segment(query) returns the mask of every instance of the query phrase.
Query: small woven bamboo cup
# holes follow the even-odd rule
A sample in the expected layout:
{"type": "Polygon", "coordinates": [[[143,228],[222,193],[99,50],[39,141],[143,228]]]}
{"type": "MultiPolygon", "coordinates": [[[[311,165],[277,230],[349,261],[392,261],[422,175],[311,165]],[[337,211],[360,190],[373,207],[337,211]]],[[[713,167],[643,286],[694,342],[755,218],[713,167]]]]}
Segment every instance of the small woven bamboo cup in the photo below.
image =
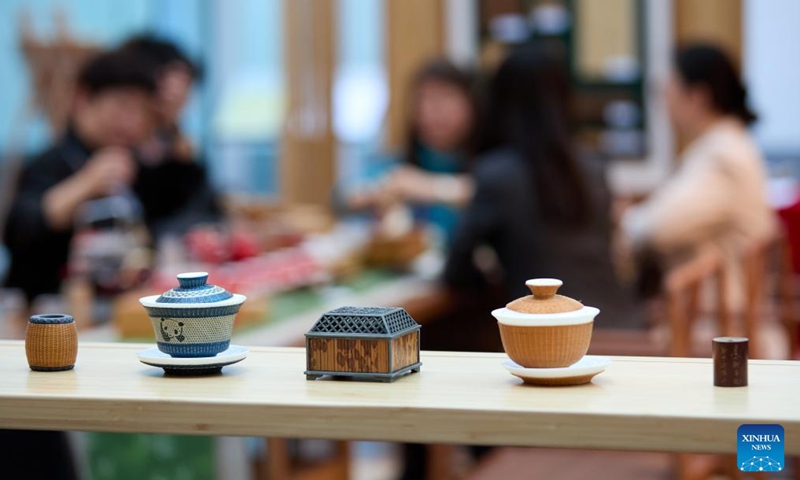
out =
{"type": "Polygon", "coordinates": [[[53,315],[35,315],[30,317],[27,327],[25,344],[27,357],[30,368],[35,371],[61,371],[73,369],[76,360],[78,347],[76,326],[73,317],[69,315],[55,314],[53,315]]]}
{"type": "Polygon", "coordinates": [[[518,365],[528,368],[558,368],[567,367],[577,362],[587,353],[591,339],[594,317],[600,312],[596,308],[583,306],[579,301],[556,294],[563,282],[555,279],[536,279],[525,282],[533,294],[509,303],[506,307],[492,312],[497,320],[505,353],[518,365]]]}

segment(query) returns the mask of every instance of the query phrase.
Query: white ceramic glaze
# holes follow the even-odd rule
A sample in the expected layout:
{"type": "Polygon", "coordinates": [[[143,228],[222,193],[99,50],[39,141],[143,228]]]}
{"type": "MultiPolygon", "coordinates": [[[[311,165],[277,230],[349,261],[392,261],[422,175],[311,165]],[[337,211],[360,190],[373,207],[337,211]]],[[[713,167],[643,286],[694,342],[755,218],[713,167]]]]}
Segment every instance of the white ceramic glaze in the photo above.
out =
{"type": "Polygon", "coordinates": [[[559,287],[563,286],[563,281],[558,279],[550,278],[539,278],[535,279],[531,279],[526,281],[526,286],[531,287],[559,287]]]}
{"type": "Polygon", "coordinates": [[[222,364],[228,364],[245,358],[249,352],[247,348],[235,345],[231,345],[228,349],[212,357],[174,357],[162,352],[156,347],[151,347],[137,352],[137,357],[144,363],[160,366],[206,366],[211,367],[222,364]]]}
{"type": "Polygon", "coordinates": [[[558,379],[589,375],[595,375],[604,371],[611,362],[608,357],[587,355],[574,364],[567,367],[559,368],[526,368],[521,366],[509,359],[504,360],[502,364],[508,371],[514,375],[522,378],[543,379],[558,379]]]}
{"type": "Polygon", "coordinates": [[[242,304],[246,300],[246,296],[234,293],[232,297],[228,299],[212,303],[170,303],[168,304],[155,302],[162,295],[154,295],[143,297],[139,299],[140,303],[145,307],[158,308],[181,309],[198,308],[224,307],[238,305],[242,304]]]}
{"type": "Polygon", "coordinates": [[[511,310],[506,307],[497,309],[491,312],[498,322],[506,325],[515,326],[555,326],[578,325],[592,322],[599,313],[599,309],[593,307],[585,306],[579,310],[574,311],[549,314],[535,314],[519,312],[511,310]]]}

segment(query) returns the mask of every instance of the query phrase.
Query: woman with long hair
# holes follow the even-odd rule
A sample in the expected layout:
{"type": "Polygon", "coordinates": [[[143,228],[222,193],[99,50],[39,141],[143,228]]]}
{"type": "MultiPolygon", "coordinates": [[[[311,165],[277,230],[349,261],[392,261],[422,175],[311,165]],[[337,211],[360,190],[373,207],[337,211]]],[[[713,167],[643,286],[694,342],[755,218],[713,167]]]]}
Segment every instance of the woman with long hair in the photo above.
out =
{"type": "Polygon", "coordinates": [[[616,280],[610,254],[610,196],[606,186],[603,164],[597,159],[580,153],[574,144],[572,134],[570,82],[560,63],[541,48],[530,46],[514,51],[500,66],[489,86],[487,115],[484,130],[483,153],[477,157],[473,171],[475,192],[453,241],[445,274],[446,281],[453,286],[465,288],[484,284],[494,277],[506,301],[528,293],[524,281],[536,277],[555,277],[564,280],[564,293],[598,307],[603,312],[597,325],[642,326],[641,316],[636,313],[616,280]],[[487,268],[478,268],[473,260],[481,246],[491,247],[496,257],[496,276],[487,275],[487,268]]]}

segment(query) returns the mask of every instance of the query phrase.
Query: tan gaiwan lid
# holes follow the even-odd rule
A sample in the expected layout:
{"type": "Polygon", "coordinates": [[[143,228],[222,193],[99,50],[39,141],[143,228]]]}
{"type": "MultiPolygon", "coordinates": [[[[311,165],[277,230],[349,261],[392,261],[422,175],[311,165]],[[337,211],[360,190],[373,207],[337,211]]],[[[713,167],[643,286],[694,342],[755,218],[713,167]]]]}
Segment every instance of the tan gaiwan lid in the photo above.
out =
{"type": "Polygon", "coordinates": [[[563,285],[562,281],[557,279],[542,278],[528,280],[526,284],[533,294],[516,299],[505,306],[510,310],[522,313],[537,314],[550,314],[576,311],[583,308],[583,304],[580,302],[571,298],[557,294],[558,289],[563,285]]]}

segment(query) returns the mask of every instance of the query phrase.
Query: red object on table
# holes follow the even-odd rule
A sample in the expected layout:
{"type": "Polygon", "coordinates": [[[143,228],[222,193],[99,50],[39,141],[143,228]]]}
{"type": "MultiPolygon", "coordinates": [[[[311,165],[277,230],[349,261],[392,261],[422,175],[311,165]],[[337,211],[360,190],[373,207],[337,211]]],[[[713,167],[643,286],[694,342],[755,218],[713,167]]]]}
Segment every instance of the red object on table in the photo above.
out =
{"type": "Polygon", "coordinates": [[[791,255],[793,271],[800,274],[800,199],[793,204],[777,210],[777,213],[784,225],[791,255]]]}
{"type": "MultiPolygon", "coordinates": [[[[791,257],[792,269],[795,274],[800,273],[800,198],[795,203],[787,207],[776,210],[783,224],[787,238],[791,257]]],[[[796,328],[795,334],[800,340],[800,328],[796,328]]],[[[795,358],[798,352],[790,352],[790,358],[795,358]]]]}
{"type": "MultiPolygon", "coordinates": [[[[324,276],[325,270],[317,261],[302,248],[291,248],[267,253],[240,261],[217,264],[193,265],[194,268],[209,272],[209,283],[223,287],[230,291],[244,294],[271,293],[285,291],[315,284],[324,276]]],[[[175,272],[156,271],[152,278],[150,288],[156,291],[165,291],[175,286],[175,272]]]]}

